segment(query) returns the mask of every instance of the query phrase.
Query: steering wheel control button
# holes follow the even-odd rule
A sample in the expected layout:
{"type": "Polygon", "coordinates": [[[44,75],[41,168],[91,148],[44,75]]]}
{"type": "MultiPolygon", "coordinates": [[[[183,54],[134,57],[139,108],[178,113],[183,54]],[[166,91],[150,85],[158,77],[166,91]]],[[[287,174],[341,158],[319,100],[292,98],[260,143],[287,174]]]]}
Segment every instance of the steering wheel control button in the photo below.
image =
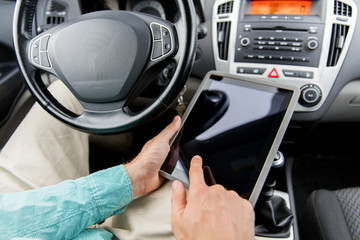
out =
{"type": "Polygon", "coordinates": [[[238,67],[237,69],[237,73],[244,74],[245,74],[262,75],[266,70],[266,68],[250,68],[238,67]]]}
{"type": "Polygon", "coordinates": [[[39,65],[40,65],[40,56],[39,58],[40,52],[40,40],[38,40],[34,43],[33,44],[31,53],[31,57],[32,63],[39,65]]]}
{"type": "Polygon", "coordinates": [[[50,36],[51,35],[47,35],[41,38],[40,51],[47,51],[48,43],[50,36]]]}
{"type": "Polygon", "coordinates": [[[155,59],[156,59],[162,56],[162,45],[161,41],[156,41],[158,42],[154,42],[153,49],[152,58],[155,59]]]}
{"type": "Polygon", "coordinates": [[[269,74],[268,77],[271,78],[279,78],[279,75],[276,69],[277,68],[273,68],[269,74]]]}
{"type": "Polygon", "coordinates": [[[160,25],[156,24],[152,24],[151,27],[153,35],[154,40],[161,40],[161,36],[160,25]]]}
{"type": "Polygon", "coordinates": [[[166,27],[165,26],[158,23],[151,23],[150,26],[152,34],[153,43],[153,47],[152,51],[151,60],[157,60],[164,56],[165,56],[170,53],[173,48],[172,38],[170,30],[166,27]]]}
{"type": "Polygon", "coordinates": [[[47,53],[45,52],[40,52],[40,60],[41,66],[47,67],[50,68],[50,64],[47,53]]]}
{"type": "Polygon", "coordinates": [[[162,30],[163,42],[163,52],[164,54],[168,53],[171,49],[171,40],[169,30],[165,29],[167,28],[162,27],[161,30],[162,30]]]}
{"type": "Polygon", "coordinates": [[[317,86],[313,84],[306,84],[308,85],[304,85],[301,89],[301,93],[300,100],[299,99],[300,104],[306,107],[310,107],[314,106],[320,102],[322,96],[322,92],[320,88],[317,86]]]}
{"type": "Polygon", "coordinates": [[[50,39],[50,35],[48,34],[34,41],[31,46],[31,63],[36,66],[41,68],[42,67],[47,70],[52,67],[48,57],[48,51],[47,51],[49,39],[50,39]]]}

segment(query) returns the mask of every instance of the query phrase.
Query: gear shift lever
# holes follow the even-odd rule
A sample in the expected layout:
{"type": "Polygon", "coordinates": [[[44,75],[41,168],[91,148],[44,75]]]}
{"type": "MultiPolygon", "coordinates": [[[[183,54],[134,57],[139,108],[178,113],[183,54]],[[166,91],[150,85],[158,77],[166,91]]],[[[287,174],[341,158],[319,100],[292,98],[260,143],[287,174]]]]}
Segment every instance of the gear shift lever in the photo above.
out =
{"type": "Polygon", "coordinates": [[[283,167],[285,162],[285,158],[281,152],[277,152],[266,181],[260,194],[259,198],[255,207],[256,219],[256,236],[275,237],[286,237],[289,233],[290,228],[292,223],[293,217],[289,208],[288,208],[284,199],[278,196],[274,196],[274,192],[276,185],[276,180],[280,173],[283,167]]]}

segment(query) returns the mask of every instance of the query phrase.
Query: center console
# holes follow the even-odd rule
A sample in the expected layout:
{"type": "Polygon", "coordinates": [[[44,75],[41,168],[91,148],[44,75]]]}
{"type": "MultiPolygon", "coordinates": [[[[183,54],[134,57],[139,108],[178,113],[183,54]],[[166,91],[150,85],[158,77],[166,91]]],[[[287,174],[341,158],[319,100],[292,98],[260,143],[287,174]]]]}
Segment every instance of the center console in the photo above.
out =
{"type": "MultiPolygon", "coordinates": [[[[353,0],[292,0],[288,1],[274,0],[216,0],[212,11],[212,44],[216,70],[248,77],[295,86],[301,90],[301,95],[294,112],[309,113],[319,110],[326,100],[338,76],[353,37],[357,15],[357,8],[353,0]]],[[[295,215],[289,233],[283,235],[263,234],[264,231],[257,231],[256,239],[286,239],[291,240],[297,238],[298,234],[295,215]]],[[[294,203],[291,188],[289,194],[282,192],[274,194],[276,200],[279,194],[294,213],[294,203]]],[[[266,197],[263,203],[269,205],[270,201],[266,197]]]]}
{"type": "Polygon", "coordinates": [[[354,30],[357,13],[356,6],[353,1],[345,0],[341,1],[335,0],[293,0],[289,1],[271,0],[217,0],[213,8],[212,31],[212,38],[216,69],[221,71],[279,82],[295,86],[302,90],[300,99],[295,111],[300,112],[316,111],[321,107],[328,95],[336,79],[349,47],[354,30]]]}

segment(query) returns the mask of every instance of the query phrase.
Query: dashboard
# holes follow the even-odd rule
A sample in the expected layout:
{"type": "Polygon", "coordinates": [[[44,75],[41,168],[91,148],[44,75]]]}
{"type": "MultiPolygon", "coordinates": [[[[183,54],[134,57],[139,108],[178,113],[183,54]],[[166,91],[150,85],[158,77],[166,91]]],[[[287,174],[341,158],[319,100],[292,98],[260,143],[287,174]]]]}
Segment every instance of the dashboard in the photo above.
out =
{"type": "MultiPolygon", "coordinates": [[[[311,121],[323,119],[327,119],[328,111],[331,115],[328,119],[332,121],[360,121],[360,86],[359,82],[360,74],[356,63],[360,60],[357,50],[358,34],[354,34],[360,26],[358,18],[357,3],[351,0],[292,0],[288,1],[272,0],[194,0],[198,19],[198,25],[203,27],[208,32],[198,42],[198,51],[191,76],[202,79],[208,71],[215,70],[294,86],[301,89],[301,97],[296,107],[293,119],[301,121],[311,121]]],[[[176,4],[171,0],[50,0],[39,0],[38,6],[41,11],[37,13],[38,28],[39,32],[71,18],[87,12],[107,9],[118,10],[136,11],[154,15],[172,22],[176,22],[177,16],[176,4]]]]}
{"type": "Polygon", "coordinates": [[[212,37],[216,69],[234,74],[251,76],[292,85],[301,89],[301,98],[296,108],[296,112],[310,112],[319,110],[326,100],[336,80],[347,53],[354,33],[357,14],[357,8],[353,1],[346,1],[294,0],[290,1],[270,0],[247,0],[243,1],[237,0],[220,0],[215,2],[213,10],[212,37]]]}

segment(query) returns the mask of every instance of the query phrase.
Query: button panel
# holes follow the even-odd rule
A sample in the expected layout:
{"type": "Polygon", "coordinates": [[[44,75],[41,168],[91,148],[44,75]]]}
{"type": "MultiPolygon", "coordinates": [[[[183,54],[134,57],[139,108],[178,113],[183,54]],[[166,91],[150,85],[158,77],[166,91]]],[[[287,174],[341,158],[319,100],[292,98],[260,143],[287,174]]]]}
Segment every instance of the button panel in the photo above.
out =
{"type": "Polygon", "coordinates": [[[243,57],[246,59],[256,59],[275,60],[285,61],[292,62],[309,62],[310,60],[310,58],[306,57],[285,56],[277,55],[264,55],[250,54],[243,57]]]}
{"type": "Polygon", "coordinates": [[[266,68],[250,68],[242,67],[238,67],[237,69],[237,73],[244,74],[245,74],[262,75],[266,70],[266,68]]]}
{"type": "Polygon", "coordinates": [[[40,38],[31,44],[31,51],[30,58],[31,56],[31,61],[35,66],[39,66],[44,68],[49,69],[51,68],[51,63],[49,59],[48,52],[48,45],[50,37],[50,35],[49,34],[40,38]]]}
{"type": "Polygon", "coordinates": [[[313,79],[314,75],[314,73],[310,71],[303,71],[287,70],[283,70],[283,73],[285,77],[291,77],[302,78],[313,79]]]}
{"type": "MultiPolygon", "coordinates": [[[[301,66],[312,67],[318,67],[321,53],[322,36],[324,25],[320,23],[302,23],[298,22],[295,24],[292,22],[282,22],[280,26],[272,21],[257,21],[253,21],[243,22],[238,25],[237,39],[235,49],[235,54],[234,63],[246,63],[277,64],[301,66]]],[[[282,16],[274,16],[279,18],[282,16]]]]}
{"type": "Polygon", "coordinates": [[[151,23],[150,26],[152,34],[153,45],[151,57],[151,60],[155,61],[166,55],[170,53],[173,48],[173,45],[172,38],[170,30],[166,27],[160,24],[156,23],[151,23]]]}

